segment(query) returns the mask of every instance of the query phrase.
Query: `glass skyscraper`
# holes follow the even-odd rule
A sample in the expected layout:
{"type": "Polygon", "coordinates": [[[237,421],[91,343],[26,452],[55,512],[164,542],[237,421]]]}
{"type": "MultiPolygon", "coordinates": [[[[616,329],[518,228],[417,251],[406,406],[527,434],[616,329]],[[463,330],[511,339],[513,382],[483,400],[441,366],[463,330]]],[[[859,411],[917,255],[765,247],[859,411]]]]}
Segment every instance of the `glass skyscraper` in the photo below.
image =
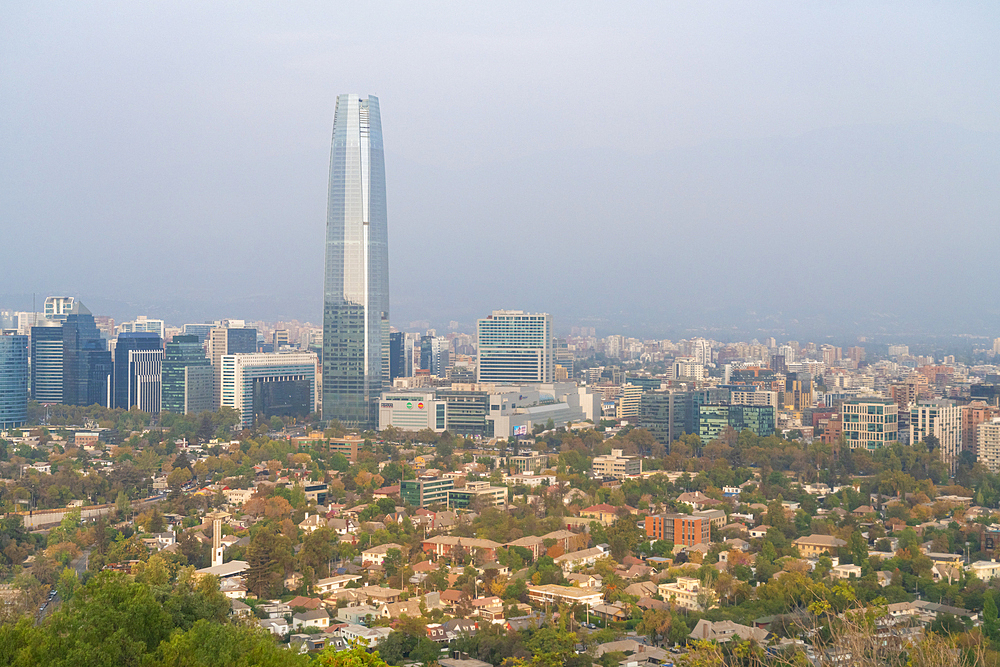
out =
{"type": "Polygon", "coordinates": [[[378,99],[372,96],[364,98],[354,94],[338,95],[335,111],[329,181],[325,279],[322,375],[323,419],[337,419],[348,427],[376,428],[378,399],[389,374],[389,312],[387,222],[383,144],[378,99]]]}
{"type": "Polygon", "coordinates": [[[134,386],[136,381],[135,370],[129,354],[134,351],[154,351],[163,349],[162,340],[157,333],[142,331],[120,333],[117,338],[114,355],[113,407],[128,410],[134,405],[137,394],[134,386]]]}
{"type": "Polygon", "coordinates": [[[19,335],[15,331],[0,331],[0,430],[22,426],[27,420],[29,365],[28,354],[29,336],[19,335]]]}
{"type": "Polygon", "coordinates": [[[63,404],[87,406],[98,404],[108,407],[110,401],[110,391],[113,362],[105,341],[97,328],[93,314],[80,301],[76,301],[62,326],[63,340],[63,393],[62,400],[63,404]]]}
{"type": "Polygon", "coordinates": [[[174,335],[171,341],[166,343],[162,368],[162,410],[178,414],[197,413],[212,410],[213,382],[213,375],[211,366],[198,335],[193,333],[185,335],[174,335]]]}

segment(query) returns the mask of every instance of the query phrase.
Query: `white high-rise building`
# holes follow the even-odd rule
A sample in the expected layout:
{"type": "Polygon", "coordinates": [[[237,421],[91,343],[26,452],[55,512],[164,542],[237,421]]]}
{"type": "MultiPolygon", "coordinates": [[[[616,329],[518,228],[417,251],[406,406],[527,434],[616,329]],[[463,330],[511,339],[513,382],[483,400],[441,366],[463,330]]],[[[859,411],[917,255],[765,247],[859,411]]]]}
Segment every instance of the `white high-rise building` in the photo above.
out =
{"type": "Polygon", "coordinates": [[[947,464],[952,475],[957,467],[958,457],[962,450],[962,409],[952,401],[944,399],[919,401],[910,407],[910,444],[922,441],[932,435],[938,440],[942,461],[947,464]]]}
{"type": "Polygon", "coordinates": [[[140,410],[152,414],[157,414],[161,411],[162,393],[162,373],[163,350],[128,350],[128,406],[137,406],[140,410]]]}
{"type": "Polygon", "coordinates": [[[47,319],[58,320],[64,321],[73,309],[74,301],[74,297],[66,296],[48,296],[44,303],[44,314],[47,319]]]}
{"type": "Polygon", "coordinates": [[[242,428],[249,428],[253,426],[255,419],[273,416],[295,416],[304,417],[314,410],[316,401],[316,380],[317,354],[310,352],[228,354],[221,357],[221,406],[234,408],[240,413],[242,428]]]}
{"type": "Polygon", "coordinates": [[[478,383],[549,383],[554,381],[554,359],[552,321],[551,315],[546,313],[536,314],[519,311],[497,310],[487,317],[478,320],[477,328],[478,336],[478,383]]]}
{"type": "Polygon", "coordinates": [[[136,318],[136,320],[128,322],[122,322],[118,328],[118,333],[141,332],[147,332],[156,333],[161,339],[165,339],[165,325],[164,320],[150,319],[146,316],[142,315],[136,318]]]}

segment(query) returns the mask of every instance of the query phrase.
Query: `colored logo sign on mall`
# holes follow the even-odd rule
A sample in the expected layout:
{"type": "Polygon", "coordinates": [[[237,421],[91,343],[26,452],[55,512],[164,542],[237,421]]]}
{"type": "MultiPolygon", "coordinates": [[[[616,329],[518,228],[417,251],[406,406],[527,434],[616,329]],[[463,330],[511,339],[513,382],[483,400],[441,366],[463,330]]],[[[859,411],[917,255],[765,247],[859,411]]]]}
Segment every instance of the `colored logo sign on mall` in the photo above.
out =
{"type": "Polygon", "coordinates": [[[417,406],[420,410],[424,409],[424,405],[421,401],[417,406]]]}
{"type": "Polygon", "coordinates": [[[406,405],[406,406],[408,409],[412,409],[413,405],[411,402],[407,402],[406,405]]]}

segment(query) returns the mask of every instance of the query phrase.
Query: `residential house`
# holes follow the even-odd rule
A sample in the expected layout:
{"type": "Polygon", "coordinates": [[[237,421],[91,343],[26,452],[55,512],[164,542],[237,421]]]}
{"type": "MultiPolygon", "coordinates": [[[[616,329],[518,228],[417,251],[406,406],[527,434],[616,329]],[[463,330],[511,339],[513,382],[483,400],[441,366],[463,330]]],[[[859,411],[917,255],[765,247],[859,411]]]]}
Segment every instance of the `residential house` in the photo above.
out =
{"type": "Polygon", "coordinates": [[[617,520],[619,511],[627,511],[630,515],[636,512],[635,508],[624,506],[619,508],[603,502],[602,504],[594,505],[582,510],[580,514],[581,517],[597,521],[603,525],[609,526],[617,520]]]}
{"type": "Polygon", "coordinates": [[[277,636],[284,636],[289,634],[290,628],[288,622],[282,617],[277,618],[261,619],[259,623],[261,628],[268,631],[277,636]]]}
{"type": "Polygon", "coordinates": [[[846,546],[847,541],[828,535],[813,534],[809,536],[801,537],[792,542],[798,549],[801,555],[806,558],[817,557],[824,553],[832,555],[840,548],[846,546]]]}
{"type": "Polygon", "coordinates": [[[467,555],[481,554],[481,557],[488,561],[496,560],[496,549],[503,545],[490,540],[474,538],[466,538],[448,535],[439,535],[423,541],[422,545],[423,551],[436,559],[442,557],[451,557],[453,551],[464,550],[467,555]]]}
{"type": "Polygon", "coordinates": [[[403,553],[404,547],[394,543],[389,543],[368,548],[362,551],[362,566],[369,566],[373,564],[382,565],[389,550],[394,549],[403,553]]]}
{"type": "Polygon", "coordinates": [[[728,620],[716,622],[712,622],[706,619],[700,619],[693,630],[688,636],[692,639],[714,641],[721,643],[727,642],[734,638],[762,643],[766,641],[770,633],[763,629],[739,624],[728,620]]]}
{"type": "Polygon", "coordinates": [[[373,647],[390,634],[392,630],[387,627],[382,627],[370,628],[355,624],[348,624],[337,631],[339,635],[349,643],[357,642],[364,646],[373,647]]]}
{"type": "Polygon", "coordinates": [[[771,526],[765,525],[761,525],[749,529],[748,533],[751,538],[762,538],[766,537],[767,533],[771,528],[771,526]]]}
{"type": "Polygon", "coordinates": [[[311,628],[326,628],[329,624],[330,618],[325,609],[314,609],[302,613],[294,614],[292,618],[292,625],[294,629],[311,628]]]}
{"type": "Polygon", "coordinates": [[[317,594],[326,595],[338,590],[345,588],[348,584],[361,580],[361,575],[339,575],[322,579],[316,582],[314,586],[314,590],[317,594]]]}
{"type": "Polygon", "coordinates": [[[836,580],[843,579],[860,578],[862,575],[862,569],[860,566],[852,564],[841,564],[833,567],[830,572],[830,577],[836,580]]]}
{"type": "Polygon", "coordinates": [[[599,604],[592,607],[591,612],[606,622],[626,621],[630,616],[621,602],[612,604],[599,604]]]}
{"type": "Polygon", "coordinates": [[[298,524],[298,527],[307,533],[311,533],[320,528],[326,528],[328,525],[328,520],[323,516],[319,514],[312,514],[306,513],[304,520],[298,524]]]}
{"type": "Polygon", "coordinates": [[[471,599],[473,609],[473,613],[484,620],[494,623],[502,623],[504,619],[504,606],[501,598],[494,596],[471,599]]]}
{"type": "Polygon", "coordinates": [[[569,572],[579,567],[589,567],[594,565],[598,559],[608,557],[608,552],[606,548],[598,547],[594,547],[587,549],[563,554],[553,559],[555,563],[565,572],[569,572]]]}
{"type": "MultiPolygon", "coordinates": [[[[698,597],[702,597],[706,600],[712,600],[712,594],[710,589],[703,589],[699,580],[692,577],[678,577],[675,582],[659,584],[658,589],[662,598],[682,608],[694,611],[707,611],[698,597]]],[[[715,605],[709,602],[710,607],[715,605]]]]}

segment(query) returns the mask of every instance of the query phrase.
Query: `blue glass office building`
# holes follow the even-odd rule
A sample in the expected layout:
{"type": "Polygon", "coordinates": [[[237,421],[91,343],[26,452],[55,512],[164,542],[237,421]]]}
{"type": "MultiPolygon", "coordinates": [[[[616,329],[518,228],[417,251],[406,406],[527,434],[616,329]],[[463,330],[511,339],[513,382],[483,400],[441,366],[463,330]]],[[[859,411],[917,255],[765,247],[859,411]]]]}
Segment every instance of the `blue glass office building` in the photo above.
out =
{"type": "Polygon", "coordinates": [[[20,335],[13,331],[0,331],[0,429],[15,428],[24,425],[27,419],[28,386],[29,374],[28,352],[29,342],[28,336],[20,335]]]}
{"type": "Polygon", "coordinates": [[[63,393],[62,400],[63,404],[86,406],[96,404],[108,406],[110,402],[110,391],[113,363],[105,341],[97,328],[93,314],[78,300],[62,326],[63,340],[63,393]]]}
{"type": "Polygon", "coordinates": [[[129,352],[134,351],[151,351],[163,349],[162,340],[158,334],[151,332],[125,332],[118,335],[115,347],[114,362],[113,407],[129,410],[131,406],[129,387],[132,380],[130,376],[131,372],[129,352]]]}
{"type": "Polygon", "coordinates": [[[337,419],[348,427],[376,428],[378,399],[389,374],[389,313],[387,219],[383,145],[378,98],[371,96],[363,98],[353,93],[338,96],[335,110],[329,181],[324,302],[324,324],[322,370],[324,420],[337,419]]]}

